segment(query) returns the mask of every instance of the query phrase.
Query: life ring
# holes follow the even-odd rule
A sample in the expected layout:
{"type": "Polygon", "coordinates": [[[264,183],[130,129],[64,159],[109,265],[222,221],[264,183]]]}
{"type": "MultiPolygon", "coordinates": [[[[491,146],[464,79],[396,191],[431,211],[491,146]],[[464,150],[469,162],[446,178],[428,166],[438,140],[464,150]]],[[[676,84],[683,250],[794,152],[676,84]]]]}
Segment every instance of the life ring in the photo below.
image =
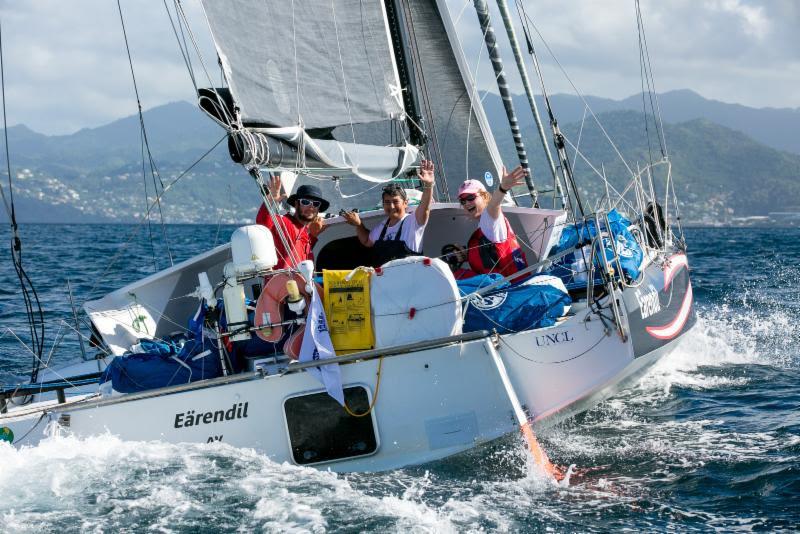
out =
{"type": "MultiPolygon", "coordinates": [[[[254,323],[256,334],[262,340],[274,343],[280,341],[284,333],[284,326],[276,324],[283,322],[282,310],[288,295],[286,284],[291,280],[296,280],[301,296],[305,299],[306,313],[309,308],[311,296],[305,289],[306,283],[303,277],[298,272],[291,275],[284,273],[279,273],[268,278],[256,304],[254,323]],[[267,324],[274,324],[270,329],[260,330],[267,324]]],[[[302,343],[304,328],[297,328],[286,341],[283,348],[284,353],[293,359],[298,359],[302,343]]],[[[321,294],[318,287],[318,294],[321,294]]]]}

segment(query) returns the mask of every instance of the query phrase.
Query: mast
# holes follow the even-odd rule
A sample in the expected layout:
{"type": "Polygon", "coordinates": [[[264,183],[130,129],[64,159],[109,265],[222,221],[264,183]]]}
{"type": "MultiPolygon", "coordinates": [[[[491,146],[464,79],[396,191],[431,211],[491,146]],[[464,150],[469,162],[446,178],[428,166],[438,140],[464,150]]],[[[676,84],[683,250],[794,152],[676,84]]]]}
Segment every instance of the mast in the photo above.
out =
{"type": "Polygon", "coordinates": [[[421,128],[422,120],[417,103],[411,69],[409,67],[409,63],[406,59],[408,48],[407,42],[402,30],[402,25],[400,19],[401,13],[397,8],[397,0],[385,0],[387,20],[400,82],[404,104],[406,111],[406,122],[409,132],[411,143],[417,146],[423,146],[427,141],[427,136],[421,128]]]}
{"type": "Polygon", "coordinates": [[[501,98],[503,102],[520,164],[526,172],[525,179],[534,207],[538,207],[538,195],[531,174],[526,151],[523,143],[519,125],[506,79],[501,58],[497,46],[495,34],[491,24],[488,6],[485,0],[474,0],[474,4],[484,38],[492,64],[501,98]]]}
{"type": "Polygon", "coordinates": [[[527,71],[513,25],[508,9],[506,0],[496,0],[507,34],[514,56],[515,60],[523,85],[537,128],[553,179],[559,195],[562,208],[566,207],[563,188],[557,172],[555,164],[545,132],[536,101],[533,92],[527,71]]]}

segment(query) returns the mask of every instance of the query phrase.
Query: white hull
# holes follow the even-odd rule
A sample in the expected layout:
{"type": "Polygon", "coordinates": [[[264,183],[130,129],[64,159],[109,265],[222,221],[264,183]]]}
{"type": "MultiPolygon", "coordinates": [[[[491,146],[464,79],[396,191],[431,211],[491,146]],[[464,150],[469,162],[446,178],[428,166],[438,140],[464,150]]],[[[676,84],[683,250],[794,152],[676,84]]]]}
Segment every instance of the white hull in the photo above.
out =
{"type": "MultiPolygon", "coordinates": [[[[298,372],[286,375],[235,377],[237,381],[230,383],[224,378],[143,393],[107,398],[72,398],[65,404],[13,409],[0,418],[0,426],[12,428],[18,446],[34,445],[57,426],[84,438],[108,432],[126,440],[143,441],[158,440],[172,443],[222,441],[235,446],[255,448],[275,461],[296,463],[290,448],[284,406],[285,400],[300,395],[324,391],[309,373],[298,372]],[[212,413],[229,409],[238,406],[237,416],[231,420],[185,425],[187,414],[212,413]]],[[[322,464],[336,471],[379,471],[432,461],[455,454],[514,431],[515,427],[509,402],[483,340],[384,358],[379,395],[372,416],[377,433],[378,445],[375,454],[322,464]]],[[[354,385],[364,386],[373,397],[378,363],[378,359],[341,366],[345,388],[354,385]]]]}
{"type": "MultiPolygon", "coordinates": [[[[324,391],[309,373],[299,372],[280,376],[240,375],[136,394],[102,398],[98,396],[71,397],[66,404],[47,403],[14,409],[0,418],[0,426],[10,427],[17,438],[15,446],[33,445],[58,428],[84,438],[109,432],[125,440],[191,443],[218,441],[258,450],[278,462],[298,463],[292,453],[283,403],[291,397],[324,391]],[[184,425],[187,414],[213,413],[236,406],[241,416],[222,421],[184,425]]],[[[517,431],[510,403],[485,344],[497,342],[492,335],[484,339],[384,358],[379,393],[371,416],[377,435],[377,450],[372,454],[349,459],[311,464],[339,471],[381,471],[438,460],[517,431]]],[[[584,309],[554,327],[506,335],[497,346],[517,394],[537,425],[549,425],[594,406],[645,371],[662,356],[672,350],[677,340],[650,354],[634,359],[630,341],[623,342],[615,331],[608,331],[584,309]]],[[[373,401],[378,359],[341,365],[344,386],[363,386],[373,401]]]]}

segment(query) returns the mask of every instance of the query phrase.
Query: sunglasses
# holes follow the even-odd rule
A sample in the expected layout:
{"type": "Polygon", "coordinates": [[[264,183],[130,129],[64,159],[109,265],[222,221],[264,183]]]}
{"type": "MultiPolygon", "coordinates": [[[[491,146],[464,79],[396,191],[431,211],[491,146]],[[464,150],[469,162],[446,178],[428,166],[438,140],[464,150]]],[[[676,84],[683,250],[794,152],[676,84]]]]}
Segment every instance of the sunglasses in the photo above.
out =
{"type": "Polygon", "coordinates": [[[462,206],[468,202],[472,202],[476,199],[476,195],[474,194],[469,194],[471,195],[466,195],[459,197],[459,201],[462,206]]]}
{"type": "Polygon", "coordinates": [[[299,200],[298,198],[299,205],[304,207],[311,206],[315,208],[319,208],[321,206],[321,202],[319,200],[315,200],[306,198],[300,198],[299,200]]]}

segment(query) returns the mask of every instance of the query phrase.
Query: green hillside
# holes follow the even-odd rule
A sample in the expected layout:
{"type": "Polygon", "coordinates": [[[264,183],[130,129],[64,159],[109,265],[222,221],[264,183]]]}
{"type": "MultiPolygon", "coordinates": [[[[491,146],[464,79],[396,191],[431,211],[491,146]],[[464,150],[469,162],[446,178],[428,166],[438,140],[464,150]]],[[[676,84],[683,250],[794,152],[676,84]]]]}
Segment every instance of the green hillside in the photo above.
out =
{"type": "MultiPolygon", "coordinates": [[[[19,125],[8,129],[16,198],[27,207],[19,214],[22,221],[103,222],[108,221],[133,222],[143,215],[146,197],[151,203],[156,186],[169,185],[223,136],[223,131],[193,106],[182,101],[146,111],[145,122],[160,177],[143,179],[138,117],[127,117],[99,128],[82,130],[67,136],[44,136],[19,125]]],[[[766,147],[741,133],[701,119],[665,125],[674,178],[686,220],[730,221],[731,217],[800,210],[800,156],[766,147]]],[[[230,161],[224,142],[171,187],[161,206],[167,223],[240,223],[252,220],[259,202],[256,188],[244,170],[230,161]]],[[[611,111],[598,116],[632,168],[649,160],[641,113],[631,111],[611,111]]],[[[593,121],[586,121],[581,136],[580,150],[599,169],[602,164],[612,183],[621,188],[629,175],[593,121]]],[[[530,126],[524,133],[536,179],[546,188],[550,181],[539,142],[530,126]]],[[[603,185],[580,158],[575,163],[577,181],[590,200],[598,198],[603,185]]],[[[504,123],[495,116],[494,125],[505,162],[512,167],[516,159],[510,137],[504,123]]],[[[577,141],[580,123],[561,125],[569,140],[577,141]]],[[[661,157],[656,147],[653,157],[661,157]]]]}
{"type": "MultiPolygon", "coordinates": [[[[800,208],[800,156],[766,147],[741,133],[702,119],[675,124],[665,124],[666,148],[673,166],[673,177],[684,215],[692,221],[710,216],[727,220],[735,216],[761,215],[774,211],[791,211],[800,208]]],[[[598,118],[632,169],[646,165],[650,160],[642,113],[630,111],[615,111],[599,114],[598,118]]],[[[588,118],[580,135],[580,151],[599,170],[603,165],[610,182],[616,187],[625,187],[629,173],[594,121],[588,118]]],[[[591,201],[602,193],[601,180],[580,157],[575,162],[575,173],[579,187],[586,189],[591,201]]],[[[536,176],[544,182],[551,182],[539,141],[531,128],[524,132],[536,176]]],[[[501,152],[505,161],[514,163],[516,156],[511,138],[499,136],[501,152]]],[[[579,122],[562,126],[563,132],[573,143],[577,142],[580,130],[579,122]]],[[[653,160],[661,159],[661,153],[651,122],[650,127],[653,160]]],[[[567,151],[573,157],[574,149],[567,151]]]]}

